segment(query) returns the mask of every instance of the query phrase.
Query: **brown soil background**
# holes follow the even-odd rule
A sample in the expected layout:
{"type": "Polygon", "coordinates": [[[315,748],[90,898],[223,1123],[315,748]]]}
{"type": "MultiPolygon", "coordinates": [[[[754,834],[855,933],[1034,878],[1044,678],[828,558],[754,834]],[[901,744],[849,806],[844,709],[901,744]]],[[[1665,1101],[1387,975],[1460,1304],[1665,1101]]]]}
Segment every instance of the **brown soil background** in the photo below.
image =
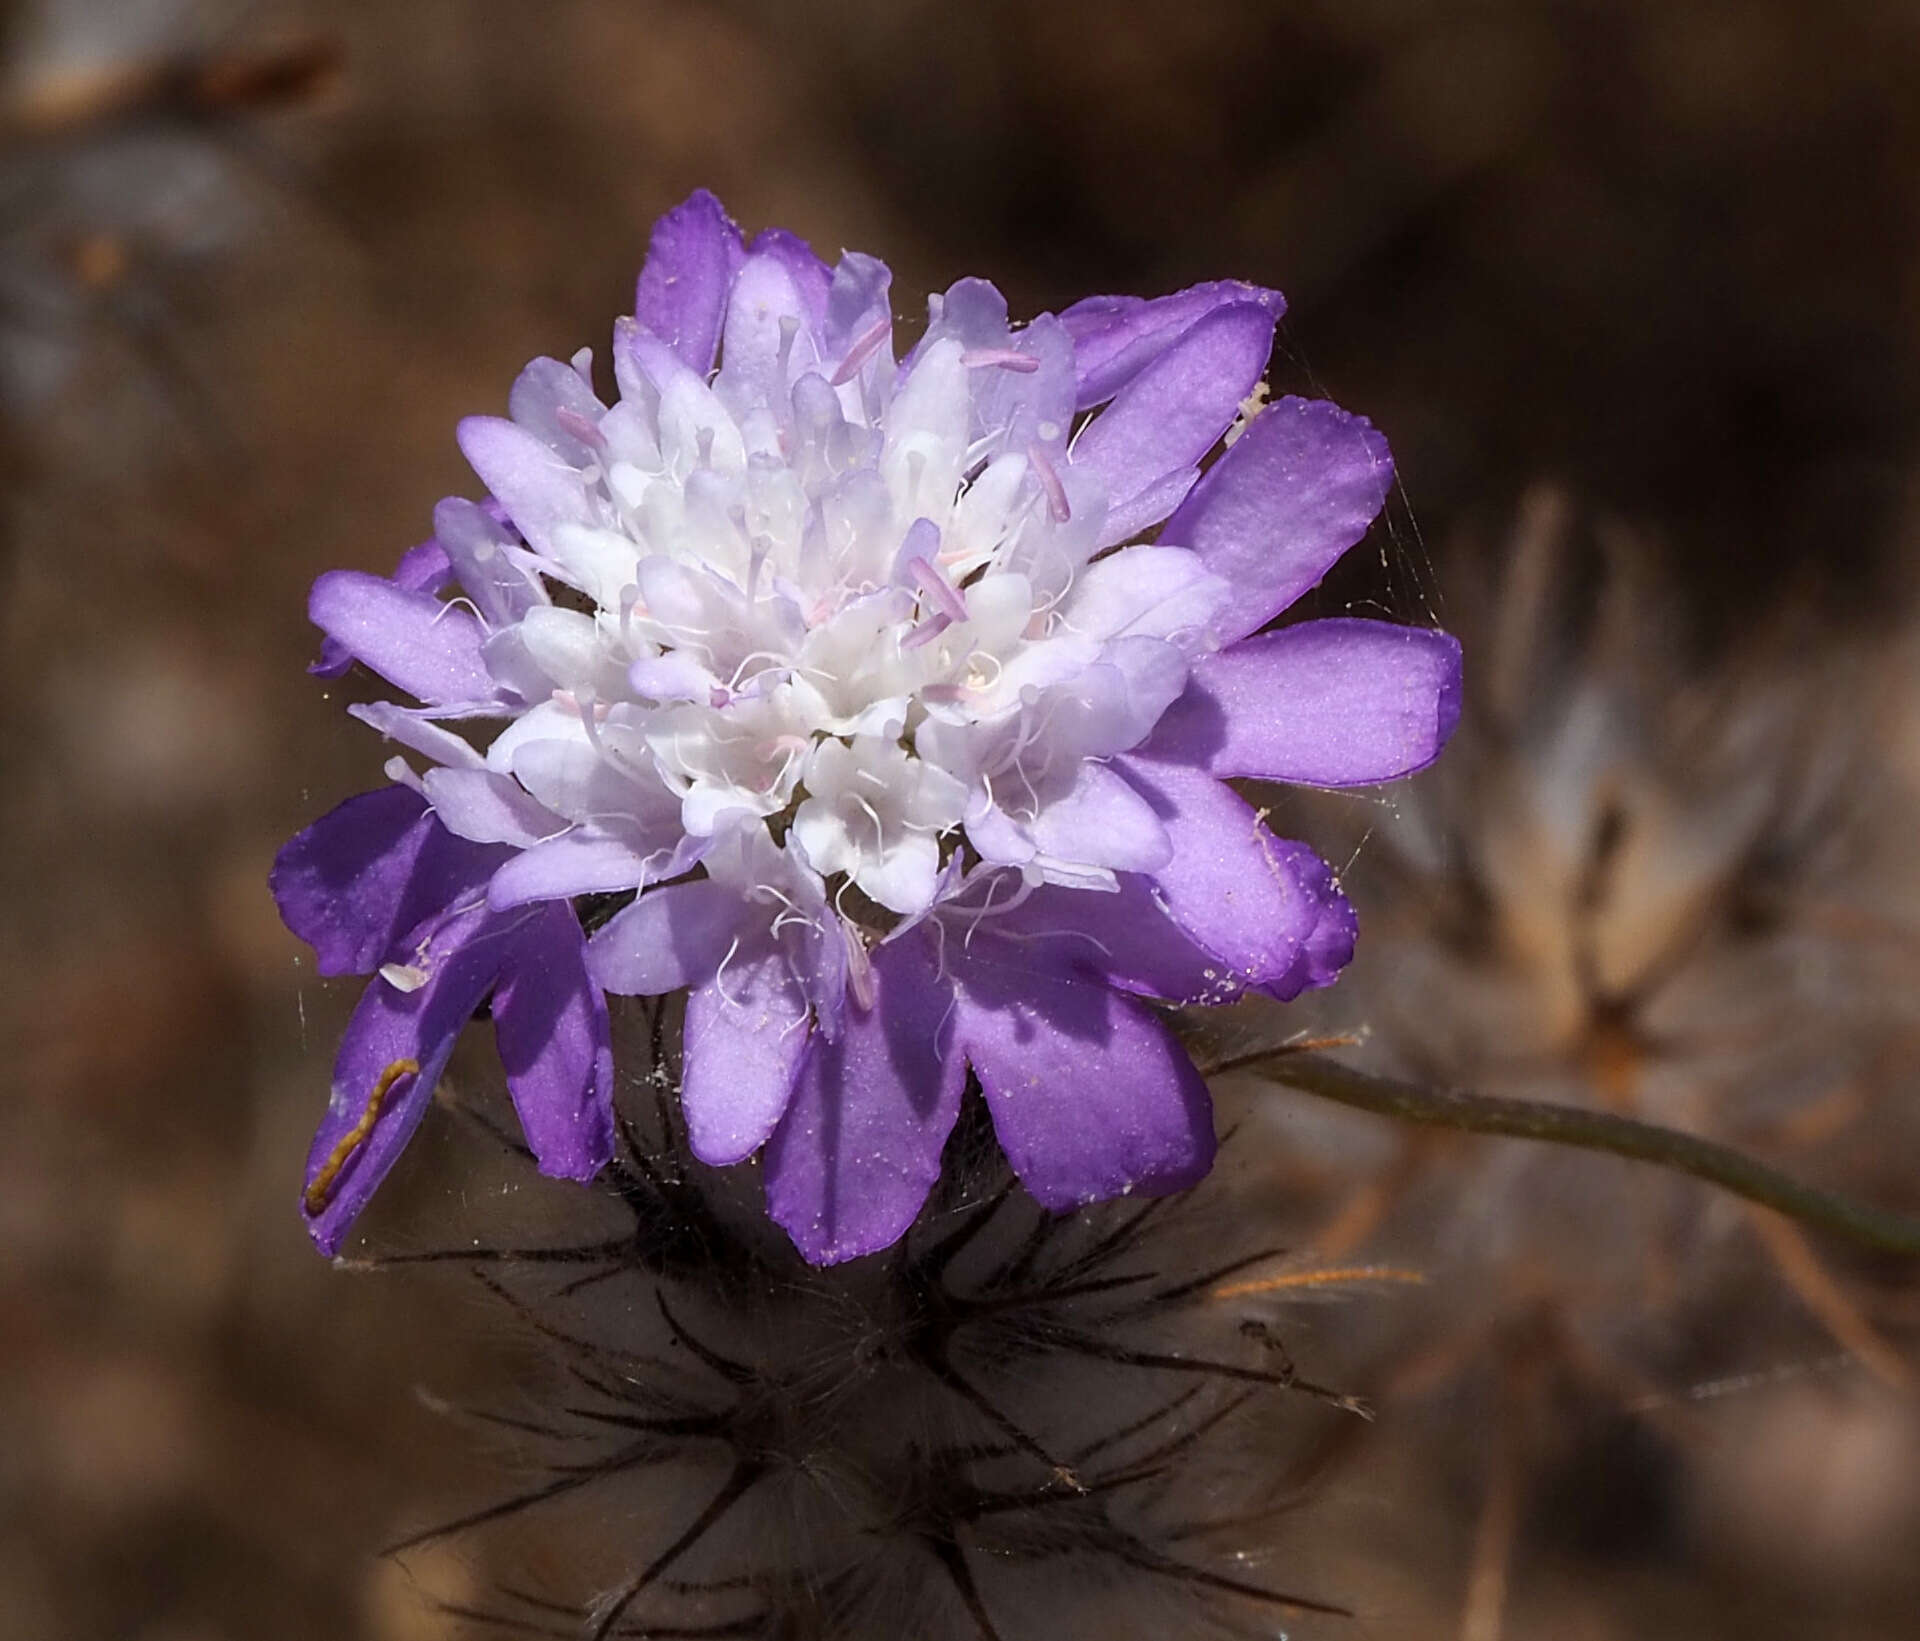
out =
{"type": "MultiPolygon", "coordinates": [[[[1919,1209],[1912,822],[1920,730],[1910,613],[1920,336],[1920,11],[1910,0],[1185,0],[1185,4],[726,0],[356,0],[248,9],[46,0],[0,8],[7,112],[0,120],[0,667],[4,667],[0,1044],[0,1633],[40,1641],[409,1641],[445,1630],[375,1547],[487,1472],[488,1457],[422,1403],[498,1385],[481,1317],[456,1287],[338,1276],[308,1251],[294,1208],[299,1165],[352,991],[318,983],[263,889],[278,843],[378,772],[384,752],[306,675],[305,586],[331,565],[383,568],[425,531],[436,498],[473,487],[451,439],[459,415],[497,410],[526,358],[606,342],[656,214],[700,184],[741,218],[887,257],[900,307],[968,272],[994,277],[1019,313],[1234,274],[1290,293],[1274,381],[1366,411],[1393,439],[1407,500],[1325,598],[1483,632],[1499,613],[1485,577],[1529,495],[1648,543],[1644,641],[1681,678],[1730,679],[1786,624],[1779,666],[1852,670],[1835,717],[1864,735],[1846,899],[1895,922],[1894,954],[1821,1003],[1872,1106],[1854,1141],[1779,1155],[1825,1178],[1919,1209]]],[[[1418,1235],[1459,1210],[1433,1194],[1355,1253],[1428,1268],[1428,1293],[1369,1292],[1309,1320],[1310,1353],[1395,1384],[1368,1312],[1472,1313],[1495,1283],[1533,1284],[1471,1348],[1482,1377],[1411,1371],[1373,1435],[1294,1525],[1318,1589],[1359,1605],[1363,1618],[1298,1634],[1486,1640],[1911,1637],[1920,1507],[1914,1274],[1820,1253],[1847,1306],[1889,1353],[1878,1374],[1853,1364],[1759,1254],[1691,1295],[1690,1326],[1728,1348],[1670,1357],[1653,1395],[1684,1403],[1708,1361],[1767,1381],[1699,1404],[1683,1437],[1568,1384],[1541,1340],[1593,1303],[1578,1236],[1491,1265],[1425,1251],[1418,1235]],[[1514,1508],[1501,1624],[1475,1630],[1468,1573],[1500,1487],[1514,1508]],[[1511,1459],[1499,1408],[1524,1395],[1532,1434],[1511,1459]]],[[[1303,1230],[1379,1163],[1377,1134],[1314,1131],[1328,1163],[1276,1219],[1303,1230]]],[[[1316,1021],[1375,1025],[1403,937],[1391,919],[1316,1021]]],[[[1362,846],[1347,876],[1361,902],[1385,892],[1386,851],[1362,846]]],[[[1449,1026],[1454,1074],[1499,1058],[1449,1026]]],[[[1776,1101],[1787,1117],[1823,1092],[1804,1074],[1776,1101]]],[[[1552,1076],[1598,1076],[1589,1041],[1552,1076]]]]}

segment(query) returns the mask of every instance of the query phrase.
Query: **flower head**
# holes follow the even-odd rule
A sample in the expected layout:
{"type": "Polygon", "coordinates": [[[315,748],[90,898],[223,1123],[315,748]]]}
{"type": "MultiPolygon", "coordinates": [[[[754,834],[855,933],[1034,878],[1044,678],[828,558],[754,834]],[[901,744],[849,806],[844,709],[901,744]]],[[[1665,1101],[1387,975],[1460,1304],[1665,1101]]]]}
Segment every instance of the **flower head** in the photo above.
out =
{"type": "Polygon", "coordinates": [[[1200,467],[1256,395],[1281,306],[1277,293],[1226,281],[1153,301],[1098,297],[1016,327],[993,286],[971,278],[930,299],[927,330],[896,362],[887,268],[855,252],[830,268],[794,237],[772,230],[747,243],[713,197],[700,192],[657,224],[631,318],[614,331],[614,403],[597,395],[587,355],[527,367],[502,418],[468,419],[459,440],[492,501],[441,505],[434,538],[389,579],[338,571],[317,583],[311,611],[332,645],[324,665],[361,661],[421,703],[358,709],[374,726],[435,762],[418,784],[436,826],[487,855],[485,918],[607,893],[634,894],[591,938],[586,972],[615,994],[687,993],[683,1103],[694,1154],[725,1165],[764,1149],[769,1209],[810,1259],[832,1262],[888,1246],[925,1199],[971,1070],[1020,1179],[1047,1208],[1193,1184],[1211,1164],[1213,1133],[1207,1091],[1152,1003],[1219,1003],[1254,989],[1285,998],[1331,979],[1351,953],[1353,916],[1323,863],[1275,835],[1223,779],[1242,776],[1343,786],[1393,779],[1436,757],[1457,716],[1459,649],[1445,634],[1334,619],[1260,633],[1367,530],[1392,471],[1383,439],[1334,405],[1287,398],[1257,412],[1203,477],[1200,467]],[[484,752],[442,726],[453,719],[485,725],[484,752]]]}

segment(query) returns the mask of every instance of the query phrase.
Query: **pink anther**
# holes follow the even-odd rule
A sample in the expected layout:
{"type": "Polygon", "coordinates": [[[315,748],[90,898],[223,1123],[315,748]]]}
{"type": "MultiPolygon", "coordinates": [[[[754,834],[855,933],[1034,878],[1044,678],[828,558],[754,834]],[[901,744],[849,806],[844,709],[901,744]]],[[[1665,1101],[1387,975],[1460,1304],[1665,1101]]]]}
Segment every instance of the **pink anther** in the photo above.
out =
{"type": "Polygon", "coordinates": [[[1051,461],[1038,445],[1031,445],[1027,451],[1047,500],[1049,514],[1055,523],[1066,523],[1071,517],[1070,504],[1064,487],[1057,471],[1051,461]]]}
{"type": "Polygon", "coordinates": [[[830,385],[838,387],[852,380],[870,357],[875,353],[890,334],[891,316],[884,312],[852,342],[846,357],[832,378],[830,385]]]}
{"type": "Polygon", "coordinates": [[[1040,369],[1040,361],[1037,356],[1009,348],[981,348],[962,351],[961,363],[969,369],[998,367],[1022,374],[1032,374],[1040,369]]]}
{"type": "Polygon", "coordinates": [[[570,407],[560,406],[555,409],[555,420],[562,430],[597,452],[604,453],[607,449],[607,442],[597,423],[570,407]]]}
{"type": "Polygon", "coordinates": [[[902,650],[914,650],[930,643],[953,625],[952,619],[946,613],[941,613],[911,630],[901,643],[902,650]]]}
{"type": "Polygon", "coordinates": [[[912,579],[936,607],[955,622],[967,621],[969,613],[963,599],[939,569],[924,556],[916,556],[909,561],[908,568],[912,579]]]}

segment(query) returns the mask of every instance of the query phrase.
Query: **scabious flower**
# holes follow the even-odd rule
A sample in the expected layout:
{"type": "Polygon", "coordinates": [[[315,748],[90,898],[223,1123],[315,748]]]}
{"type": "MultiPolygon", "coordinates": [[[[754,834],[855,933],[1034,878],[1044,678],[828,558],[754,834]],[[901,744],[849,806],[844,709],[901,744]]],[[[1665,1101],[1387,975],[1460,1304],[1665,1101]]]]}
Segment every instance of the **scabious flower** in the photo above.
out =
{"type": "MultiPolygon", "coordinates": [[[[1392,468],[1371,425],[1327,403],[1287,397],[1254,412],[1282,301],[1276,292],[1224,281],[1153,301],[1098,296],[1016,328],[995,288],[971,278],[930,299],[927,330],[897,363],[886,266],[851,251],[831,268],[777,229],[747,243],[712,195],[698,192],[656,226],[631,317],[615,327],[612,406],[597,396],[587,354],[529,365],[501,418],[469,418],[459,441],[492,500],[441,504],[433,537],[389,579],[344,570],[321,577],[310,604],[333,670],[358,660],[419,703],[356,710],[434,766],[407,782],[412,843],[339,811],[327,822],[349,867],[296,874],[298,860],[335,853],[309,832],[282,857],[281,901],[298,932],[349,925],[332,966],[380,969],[347,1039],[308,1180],[334,1169],[314,1234],[330,1248],[416,1119],[465,1006],[543,975],[540,1070],[513,1085],[541,1166],[573,1174],[604,1160],[608,1111],[599,992],[685,995],[683,1109],[692,1153],[712,1165],[763,1154],[768,1208],[810,1261],[839,1262],[896,1242],[926,1199],[971,1072],[1018,1178],[1046,1209],[1192,1185],[1214,1155],[1209,1096],[1155,1004],[1218,1004],[1254,990],[1284,999],[1331,980],[1352,953],[1353,914],[1318,856],[1275,835],[1225,780],[1241,776],[1336,786],[1389,781],[1434,759],[1458,716],[1459,647],[1445,634],[1344,618],[1260,631],[1320,579],[1380,511],[1392,468]],[[592,934],[581,969],[574,902],[632,896],[592,934]],[[479,747],[446,724],[481,726],[479,747]]],[[[503,1054],[530,1053],[494,996],[503,1054]]]]}

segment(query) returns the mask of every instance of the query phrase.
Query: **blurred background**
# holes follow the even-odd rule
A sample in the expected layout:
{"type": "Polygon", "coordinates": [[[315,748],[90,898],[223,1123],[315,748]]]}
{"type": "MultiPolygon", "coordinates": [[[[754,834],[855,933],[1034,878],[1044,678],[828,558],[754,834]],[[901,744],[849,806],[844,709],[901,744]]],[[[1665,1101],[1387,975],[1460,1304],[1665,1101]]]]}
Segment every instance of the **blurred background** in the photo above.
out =
{"type": "MultiPolygon", "coordinates": [[[[0,6],[0,625],[6,688],[0,1027],[12,1073],[0,1098],[0,1634],[53,1641],[407,1641],[451,1632],[377,1549],[488,1464],[431,1406],[495,1384],[476,1309],[454,1286],[342,1276],[311,1255],[294,1209],[299,1167],[352,991],[317,982],[263,887],[280,841],[377,774],[386,752],[306,673],[305,587],[332,565],[387,570],[445,493],[476,491],[451,438],[458,416],[498,410],[526,358],[605,344],[658,212],[705,184],[742,220],[886,256],[901,310],[967,272],[994,277],[1018,314],[1233,275],[1287,290],[1275,389],[1337,397],[1390,435],[1403,484],[1388,517],[1316,604],[1448,625],[1468,642],[1473,699],[1454,754],[1409,789],[1337,801],[1278,794],[1276,825],[1322,847],[1363,909],[1362,956],[1338,990],[1258,1030],[1350,1033],[1381,1067],[1535,1096],[1594,1101],[1720,1135],[1828,1183],[1920,1210],[1920,629],[1913,624],[1920,353],[1920,7],[1907,0],[1050,0],[821,0],[368,0],[248,5],[165,0],[13,0],[0,6]]],[[[1411,1267],[1427,1278],[1303,1313],[1297,1359],[1380,1403],[1383,1417],[1289,1529],[1312,1586],[1362,1615],[1303,1633],[1379,1638],[1910,1638],[1920,1602],[1920,1283],[1682,1184],[1489,1140],[1441,1144],[1268,1096],[1256,1122],[1276,1225],[1327,1264],[1411,1267]]],[[[440,1589],[485,1576],[451,1551],[440,1589]]]]}

